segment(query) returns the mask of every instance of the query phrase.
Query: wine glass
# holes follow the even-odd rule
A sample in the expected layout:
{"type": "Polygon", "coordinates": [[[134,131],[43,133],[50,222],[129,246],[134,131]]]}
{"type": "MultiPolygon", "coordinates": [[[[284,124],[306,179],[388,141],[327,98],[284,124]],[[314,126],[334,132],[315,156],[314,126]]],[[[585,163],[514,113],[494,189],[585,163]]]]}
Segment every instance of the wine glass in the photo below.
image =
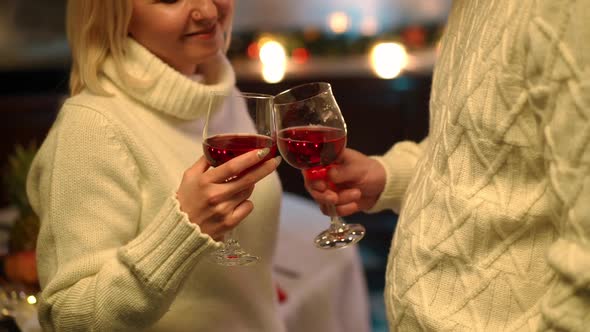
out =
{"type": "MultiPolygon", "coordinates": [[[[273,116],[273,96],[255,93],[235,93],[225,94],[216,92],[211,93],[207,118],[203,130],[203,152],[211,166],[217,167],[237,156],[256,149],[270,148],[270,152],[261,162],[268,160],[276,155],[276,137],[273,116]],[[218,110],[225,107],[236,108],[232,113],[236,116],[233,120],[241,123],[241,130],[237,131],[226,124],[214,120],[218,110]],[[239,113],[239,108],[247,110],[247,114],[239,113]],[[249,121],[253,125],[248,125],[249,121]]],[[[225,234],[223,247],[212,253],[212,258],[216,263],[227,266],[248,265],[256,262],[260,258],[246,252],[235,238],[235,227],[225,234]]],[[[240,175],[224,180],[228,182],[235,179],[240,175]]]]}
{"type": "MultiPolygon", "coordinates": [[[[303,170],[308,178],[317,179],[324,179],[328,169],[345,148],[347,139],[346,125],[337,103],[332,93],[330,84],[321,82],[316,82],[300,85],[280,93],[274,99],[275,118],[277,125],[277,145],[282,156],[291,166],[303,170]]],[[[328,208],[331,219],[330,227],[315,237],[315,246],[323,249],[342,248],[358,242],[365,235],[365,228],[359,224],[347,224],[337,215],[334,205],[330,204],[328,208]]],[[[334,184],[329,184],[332,188],[334,184]]]]}

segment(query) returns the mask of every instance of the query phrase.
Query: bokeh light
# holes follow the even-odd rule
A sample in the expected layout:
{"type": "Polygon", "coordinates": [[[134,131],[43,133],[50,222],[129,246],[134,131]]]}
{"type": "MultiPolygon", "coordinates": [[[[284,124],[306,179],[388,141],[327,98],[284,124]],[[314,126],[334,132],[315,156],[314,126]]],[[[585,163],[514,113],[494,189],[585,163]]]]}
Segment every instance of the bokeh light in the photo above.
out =
{"type": "Polygon", "coordinates": [[[27,297],[27,303],[31,304],[32,305],[36,304],[37,302],[37,298],[33,295],[31,295],[27,297]]]}
{"type": "Polygon", "coordinates": [[[408,55],[404,46],[398,43],[392,42],[383,42],[385,43],[380,43],[374,46],[370,54],[370,59],[373,70],[378,77],[385,79],[391,79],[397,77],[407,65],[408,61],[408,55]]]}
{"type": "Polygon", "coordinates": [[[379,23],[376,17],[372,16],[365,16],[361,22],[360,30],[362,35],[367,36],[371,36],[376,35],[379,29],[379,23]]]}
{"type": "Polygon", "coordinates": [[[342,12],[332,12],[328,17],[328,26],[331,31],[336,34],[341,34],[347,32],[351,24],[350,17],[346,13],[342,12]]]}
{"type": "Polygon", "coordinates": [[[262,64],[262,76],[265,82],[270,83],[276,83],[281,81],[284,77],[286,71],[287,57],[285,48],[279,41],[268,39],[261,42],[260,45],[259,57],[262,64]]]}

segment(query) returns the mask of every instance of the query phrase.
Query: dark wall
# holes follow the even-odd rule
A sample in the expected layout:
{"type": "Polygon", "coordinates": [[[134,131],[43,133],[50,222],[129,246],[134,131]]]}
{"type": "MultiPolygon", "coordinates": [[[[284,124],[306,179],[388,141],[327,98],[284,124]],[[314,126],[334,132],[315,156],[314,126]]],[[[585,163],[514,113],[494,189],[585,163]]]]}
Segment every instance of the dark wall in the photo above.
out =
{"type": "MultiPolygon", "coordinates": [[[[13,152],[15,144],[27,145],[32,142],[40,145],[55,117],[62,99],[67,93],[67,69],[51,69],[27,70],[15,71],[0,71],[0,188],[3,189],[4,175],[8,155],[13,152]]],[[[0,190],[0,207],[8,204],[4,190],[0,190]]]]}

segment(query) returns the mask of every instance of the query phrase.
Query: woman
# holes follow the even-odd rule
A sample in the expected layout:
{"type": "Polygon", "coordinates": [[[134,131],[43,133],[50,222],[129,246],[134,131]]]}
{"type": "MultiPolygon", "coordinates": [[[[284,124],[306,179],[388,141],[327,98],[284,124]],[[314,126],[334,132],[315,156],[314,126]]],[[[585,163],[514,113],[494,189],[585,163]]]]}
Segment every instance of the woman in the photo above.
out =
{"type": "MultiPolygon", "coordinates": [[[[156,331],[280,331],[284,329],[275,310],[275,293],[271,278],[271,259],[277,228],[281,187],[275,170],[281,158],[271,159],[252,169],[269,151],[265,149],[245,154],[212,170],[202,156],[201,136],[203,118],[207,111],[207,94],[212,91],[236,93],[234,73],[224,54],[228,43],[234,6],[233,0],[191,0],[169,1],[133,0],[76,0],[68,2],[67,27],[73,62],[71,73],[71,96],[64,104],[30,171],[28,189],[30,201],[42,221],[37,250],[38,267],[42,292],[38,318],[46,331],[130,331],[140,329],[156,331]],[[256,266],[244,268],[219,267],[208,260],[207,255],[219,247],[218,239],[243,221],[239,231],[241,244],[262,259],[256,266]],[[248,169],[248,174],[230,182],[223,181],[248,169]]],[[[221,109],[213,122],[237,131],[252,124],[244,110],[221,109]]]]}

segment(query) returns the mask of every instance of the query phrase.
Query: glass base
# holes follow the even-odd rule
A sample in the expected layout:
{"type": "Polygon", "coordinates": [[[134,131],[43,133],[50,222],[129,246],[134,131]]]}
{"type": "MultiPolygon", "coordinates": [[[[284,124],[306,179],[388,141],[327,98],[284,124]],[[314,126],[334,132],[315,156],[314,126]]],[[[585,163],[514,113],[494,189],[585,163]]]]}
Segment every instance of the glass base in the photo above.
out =
{"type": "Polygon", "coordinates": [[[256,263],[260,258],[247,253],[238,245],[234,244],[234,245],[228,248],[227,246],[219,250],[212,253],[210,258],[214,262],[219,265],[228,266],[243,266],[250,265],[256,263]]]}
{"type": "Polygon", "coordinates": [[[324,231],[317,236],[316,235],[315,242],[316,247],[324,249],[334,249],[343,248],[351,245],[356,243],[361,240],[364,236],[366,231],[364,227],[360,224],[346,224],[345,226],[337,231],[333,231],[330,229],[324,231]]]}

